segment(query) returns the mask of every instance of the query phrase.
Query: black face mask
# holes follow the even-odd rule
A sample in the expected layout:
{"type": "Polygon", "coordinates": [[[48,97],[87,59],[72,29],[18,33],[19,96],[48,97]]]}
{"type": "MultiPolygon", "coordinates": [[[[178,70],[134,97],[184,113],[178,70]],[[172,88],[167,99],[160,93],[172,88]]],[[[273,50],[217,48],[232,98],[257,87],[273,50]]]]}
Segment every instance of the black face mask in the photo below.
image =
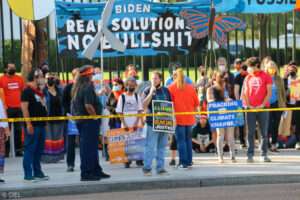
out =
{"type": "Polygon", "coordinates": [[[293,77],[297,76],[296,75],[296,72],[292,71],[291,73],[290,71],[290,76],[293,77]]]}
{"type": "Polygon", "coordinates": [[[127,87],[127,91],[131,93],[133,93],[135,90],[135,88],[127,87]]]}
{"type": "Polygon", "coordinates": [[[48,86],[52,87],[55,83],[55,80],[53,79],[48,79],[47,82],[48,86]]]}
{"type": "Polygon", "coordinates": [[[60,80],[59,79],[55,79],[55,85],[59,86],[60,84],[60,80]]]}
{"type": "Polygon", "coordinates": [[[9,75],[14,75],[16,73],[16,69],[10,69],[7,71],[9,75]]]}

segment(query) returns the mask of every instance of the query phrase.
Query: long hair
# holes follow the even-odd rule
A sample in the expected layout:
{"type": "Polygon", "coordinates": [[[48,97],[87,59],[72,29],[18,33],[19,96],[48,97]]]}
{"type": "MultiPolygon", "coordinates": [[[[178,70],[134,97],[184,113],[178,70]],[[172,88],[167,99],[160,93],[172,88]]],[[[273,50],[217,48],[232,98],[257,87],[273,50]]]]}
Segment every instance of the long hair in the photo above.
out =
{"type": "Polygon", "coordinates": [[[174,80],[176,84],[177,88],[182,89],[183,89],[185,84],[184,75],[182,68],[180,68],[176,70],[176,79],[174,80]]]}
{"type": "Polygon", "coordinates": [[[90,77],[86,76],[78,76],[72,88],[71,95],[73,100],[75,98],[78,92],[79,91],[84,88],[88,86],[90,83],[90,77]]]}

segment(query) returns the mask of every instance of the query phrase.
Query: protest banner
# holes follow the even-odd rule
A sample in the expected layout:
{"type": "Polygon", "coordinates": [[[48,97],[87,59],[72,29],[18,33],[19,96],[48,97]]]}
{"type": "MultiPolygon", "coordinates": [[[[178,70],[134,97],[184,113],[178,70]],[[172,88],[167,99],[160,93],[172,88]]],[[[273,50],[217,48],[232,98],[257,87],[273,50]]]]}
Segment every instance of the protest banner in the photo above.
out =
{"type": "MultiPolygon", "coordinates": [[[[226,112],[222,113],[214,114],[209,114],[209,121],[211,128],[217,128],[236,127],[243,126],[244,124],[244,114],[242,113],[233,113],[226,112]]],[[[208,110],[209,112],[220,111],[225,111],[238,110],[242,109],[242,101],[230,101],[226,102],[212,102],[208,104],[208,110]]]]}
{"type": "Polygon", "coordinates": [[[143,134],[143,128],[139,128],[135,131],[136,130],[130,129],[127,131],[122,128],[118,129],[112,129],[107,132],[108,144],[108,152],[110,161],[112,164],[125,163],[129,161],[139,160],[143,160],[145,141],[145,137],[143,134]]]}
{"type": "MultiPolygon", "coordinates": [[[[280,13],[293,11],[296,7],[296,0],[214,0],[214,3],[216,7],[216,11],[218,12],[229,13],[239,13],[256,14],[260,13],[263,14],[280,13]]],[[[196,1],[198,0],[193,0],[196,1]]]]}
{"type": "Polygon", "coordinates": [[[167,101],[157,100],[153,100],[152,102],[153,114],[167,114],[165,115],[159,116],[153,115],[153,131],[157,132],[174,133],[175,131],[175,124],[174,109],[173,102],[167,101]]]}
{"type": "MultiPolygon", "coordinates": [[[[135,1],[137,0],[116,0],[114,6],[110,22],[108,29],[120,39],[126,47],[126,51],[122,53],[111,48],[108,42],[104,39],[103,51],[104,49],[103,57],[134,56],[178,55],[179,54],[185,55],[194,52],[198,52],[206,48],[207,41],[207,37],[203,39],[196,39],[192,38],[191,29],[180,15],[180,11],[184,9],[195,9],[208,14],[210,6],[210,1],[206,0],[199,0],[193,4],[188,2],[173,4],[161,3],[157,3],[145,0],[135,1]]],[[[105,2],[97,3],[83,3],[61,2],[56,2],[56,13],[58,44],[58,48],[60,56],[79,58],[83,58],[82,52],[87,48],[101,26],[100,16],[104,8],[105,2]]],[[[95,53],[94,57],[100,57],[100,48],[95,53]]]]}

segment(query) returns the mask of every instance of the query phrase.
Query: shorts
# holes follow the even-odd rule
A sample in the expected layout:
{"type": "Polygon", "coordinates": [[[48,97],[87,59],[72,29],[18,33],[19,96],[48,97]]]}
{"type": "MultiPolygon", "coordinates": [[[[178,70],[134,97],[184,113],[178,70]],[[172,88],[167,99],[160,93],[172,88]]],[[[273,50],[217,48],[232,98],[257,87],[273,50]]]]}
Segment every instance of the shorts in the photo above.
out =
{"type": "Polygon", "coordinates": [[[170,146],[170,150],[175,151],[177,150],[177,143],[176,138],[174,133],[172,136],[172,138],[170,146]]]}

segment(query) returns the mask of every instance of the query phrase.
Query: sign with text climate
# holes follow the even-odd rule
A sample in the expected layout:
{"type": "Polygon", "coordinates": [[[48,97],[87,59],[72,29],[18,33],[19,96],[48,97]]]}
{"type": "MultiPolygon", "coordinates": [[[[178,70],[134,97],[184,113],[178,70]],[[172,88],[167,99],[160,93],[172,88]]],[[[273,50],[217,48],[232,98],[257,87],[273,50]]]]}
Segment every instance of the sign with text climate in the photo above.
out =
{"type": "MultiPolygon", "coordinates": [[[[112,49],[106,40],[103,46],[104,50],[104,57],[129,56],[153,56],[161,54],[167,55],[178,54],[187,54],[190,52],[200,51],[201,49],[206,48],[207,39],[200,40],[192,39],[191,30],[187,25],[183,18],[178,15],[184,9],[196,9],[209,14],[210,1],[206,0],[200,0],[194,3],[178,3],[174,4],[160,3],[156,3],[144,0],[116,0],[113,11],[110,24],[108,28],[125,44],[126,50],[123,54],[112,49]]],[[[57,30],[59,46],[59,54],[62,56],[68,56],[82,58],[82,52],[88,45],[97,32],[100,26],[100,17],[105,5],[104,3],[73,3],[56,1],[57,30]]],[[[100,57],[100,49],[95,53],[95,57],[100,57]]]]}

